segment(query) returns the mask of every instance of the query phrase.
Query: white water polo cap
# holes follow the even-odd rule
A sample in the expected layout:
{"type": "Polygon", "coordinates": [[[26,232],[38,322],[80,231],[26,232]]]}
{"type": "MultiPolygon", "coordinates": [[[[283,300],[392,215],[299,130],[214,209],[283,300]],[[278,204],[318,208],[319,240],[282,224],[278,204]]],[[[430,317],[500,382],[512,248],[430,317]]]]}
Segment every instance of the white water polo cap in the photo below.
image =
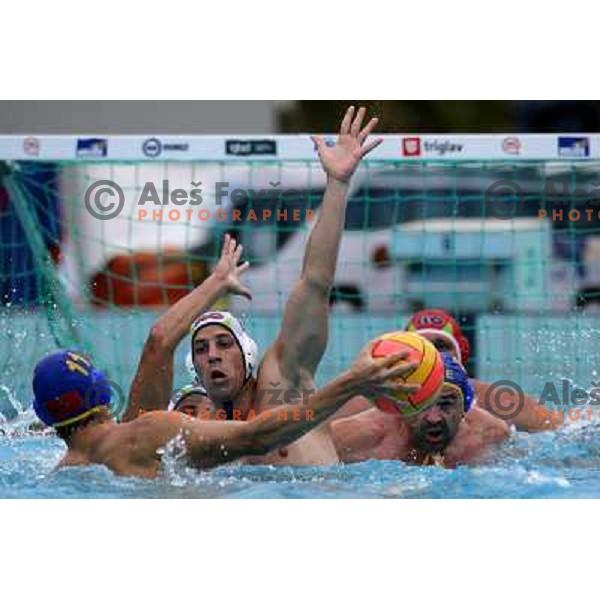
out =
{"type": "Polygon", "coordinates": [[[246,380],[251,377],[258,361],[258,346],[254,339],[248,334],[238,319],[228,312],[224,311],[211,311],[203,314],[192,324],[191,331],[191,350],[186,361],[187,367],[192,366],[195,372],[197,377],[199,377],[193,361],[193,346],[195,337],[198,331],[203,328],[212,325],[218,325],[224,327],[232,334],[238,345],[242,353],[245,367],[245,376],[246,380]]]}
{"type": "Polygon", "coordinates": [[[167,410],[170,411],[176,410],[177,407],[180,402],[189,396],[193,394],[199,394],[204,396],[208,395],[204,387],[196,381],[196,382],[184,386],[176,390],[175,391],[170,398],[167,410]]]}

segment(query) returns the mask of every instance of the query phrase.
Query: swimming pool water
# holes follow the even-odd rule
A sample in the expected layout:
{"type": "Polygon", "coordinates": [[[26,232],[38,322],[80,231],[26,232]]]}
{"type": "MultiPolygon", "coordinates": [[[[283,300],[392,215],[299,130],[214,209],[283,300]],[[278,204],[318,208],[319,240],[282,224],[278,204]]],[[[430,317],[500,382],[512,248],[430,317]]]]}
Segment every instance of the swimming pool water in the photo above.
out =
{"type": "Polygon", "coordinates": [[[370,461],[356,464],[313,467],[286,467],[229,465],[200,473],[167,457],[164,477],[152,481],[114,476],[107,468],[97,466],[53,470],[63,451],[63,442],[55,437],[23,432],[19,427],[4,426],[8,434],[0,438],[0,498],[600,498],[600,424],[591,423],[580,426],[573,425],[561,431],[537,434],[515,433],[510,440],[498,448],[493,458],[477,466],[463,466],[453,470],[411,466],[395,461],[370,461]]]}

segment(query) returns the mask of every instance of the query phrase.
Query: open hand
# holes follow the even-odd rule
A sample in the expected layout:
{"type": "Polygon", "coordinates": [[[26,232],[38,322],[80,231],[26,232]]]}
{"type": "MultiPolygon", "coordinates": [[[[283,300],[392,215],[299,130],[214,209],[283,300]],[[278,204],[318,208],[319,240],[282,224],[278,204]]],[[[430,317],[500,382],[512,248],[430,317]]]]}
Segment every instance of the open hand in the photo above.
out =
{"type": "Polygon", "coordinates": [[[362,130],[362,123],[366,113],[366,107],[360,107],[355,117],[355,110],[352,105],[347,111],[342,122],[335,146],[327,146],[323,137],[319,136],[311,136],[326,174],[333,179],[344,182],[348,182],[353,174],[362,158],[382,142],[384,138],[379,138],[365,144],[366,139],[376,126],[378,122],[378,118],[372,118],[362,130]]]}
{"type": "Polygon", "coordinates": [[[227,292],[245,297],[251,300],[252,296],[250,290],[241,283],[239,279],[240,275],[250,267],[248,260],[238,266],[243,250],[243,246],[237,243],[235,239],[229,234],[225,234],[221,256],[215,268],[214,275],[222,279],[225,284],[227,292]]]}

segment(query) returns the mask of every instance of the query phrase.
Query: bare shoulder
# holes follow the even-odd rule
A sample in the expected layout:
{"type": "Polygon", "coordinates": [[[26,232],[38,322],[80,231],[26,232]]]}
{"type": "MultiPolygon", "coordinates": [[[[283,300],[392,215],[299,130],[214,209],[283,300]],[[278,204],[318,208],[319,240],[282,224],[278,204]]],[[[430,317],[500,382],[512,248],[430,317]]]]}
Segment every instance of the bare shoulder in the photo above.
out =
{"type": "Polygon", "coordinates": [[[510,432],[510,427],[505,421],[501,420],[482,409],[475,406],[469,411],[465,417],[465,421],[471,431],[479,435],[485,440],[489,442],[498,442],[503,440],[509,436],[510,432]]]}
{"type": "Polygon", "coordinates": [[[134,460],[153,458],[156,450],[175,437],[182,427],[184,415],[174,411],[153,411],[144,414],[131,421],[119,425],[105,440],[103,446],[106,451],[114,450],[134,460]]]}
{"type": "Polygon", "coordinates": [[[391,419],[377,408],[372,408],[356,415],[333,420],[329,425],[330,432],[341,460],[345,462],[354,462],[376,457],[377,451],[383,443],[393,426],[391,419]]]}

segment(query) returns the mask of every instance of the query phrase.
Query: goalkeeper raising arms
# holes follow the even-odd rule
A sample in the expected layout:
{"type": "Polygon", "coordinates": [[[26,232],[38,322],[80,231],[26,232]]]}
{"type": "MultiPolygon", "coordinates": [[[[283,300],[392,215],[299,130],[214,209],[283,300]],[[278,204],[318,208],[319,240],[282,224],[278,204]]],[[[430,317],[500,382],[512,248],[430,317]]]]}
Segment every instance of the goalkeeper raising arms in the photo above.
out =
{"type": "MultiPolygon", "coordinates": [[[[301,275],[288,297],[279,334],[258,365],[257,346],[237,319],[228,313],[207,311],[221,294],[232,293],[250,297],[250,292],[239,282],[239,276],[248,266],[247,262],[239,266],[242,248],[226,235],[222,256],[214,272],[197,288],[168,310],[151,329],[131,388],[129,404],[123,420],[132,420],[142,411],[165,409],[172,388],[174,351],[192,328],[191,356],[198,381],[205,389],[215,408],[232,419],[244,420],[269,409],[270,394],[266,392],[275,388],[283,390],[280,397],[288,390],[309,390],[314,388],[314,375],[327,346],[329,301],[344,222],[350,180],[363,157],[381,143],[381,138],[366,142],[378,123],[374,117],[363,127],[367,109],[350,107],[344,116],[335,146],[326,145],[324,139],[316,136],[312,137],[328,180],[320,210],[307,242],[301,275]]],[[[326,425],[317,428],[286,448],[281,448],[261,460],[271,463],[298,464],[321,464],[338,461],[336,450],[326,425]]],[[[414,385],[406,389],[414,392],[414,385]]]]}

